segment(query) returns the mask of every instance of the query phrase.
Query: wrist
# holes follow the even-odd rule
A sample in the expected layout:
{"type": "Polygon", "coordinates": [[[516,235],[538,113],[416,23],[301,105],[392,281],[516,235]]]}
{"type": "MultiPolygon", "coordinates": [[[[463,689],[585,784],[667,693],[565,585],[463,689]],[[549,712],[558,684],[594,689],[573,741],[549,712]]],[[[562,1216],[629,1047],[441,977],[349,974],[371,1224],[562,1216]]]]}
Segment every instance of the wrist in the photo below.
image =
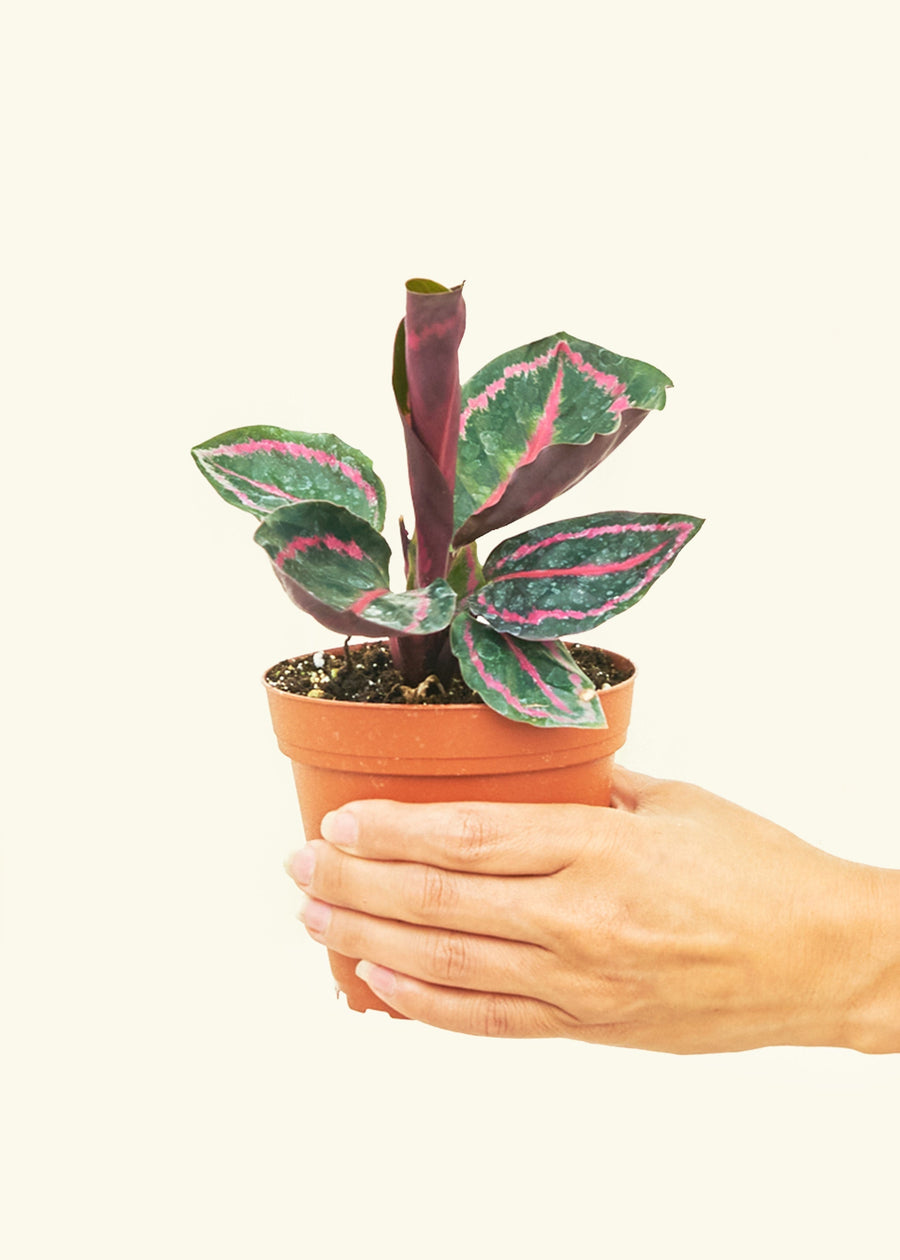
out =
{"type": "Polygon", "coordinates": [[[862,894],[856,901],[847,947],[852,961],[846,1024],[841,1044],[865,1053],[883,1053],[900,1052],[900,871],[861,866],[856,869],[862,894]]]}

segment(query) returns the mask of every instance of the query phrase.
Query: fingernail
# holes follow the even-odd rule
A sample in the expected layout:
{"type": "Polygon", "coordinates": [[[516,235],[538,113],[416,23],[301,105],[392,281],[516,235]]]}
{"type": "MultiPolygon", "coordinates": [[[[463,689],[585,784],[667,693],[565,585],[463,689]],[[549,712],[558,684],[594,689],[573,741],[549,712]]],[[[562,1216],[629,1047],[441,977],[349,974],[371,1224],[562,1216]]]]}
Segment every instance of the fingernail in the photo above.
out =
{"type": "Polygon", "coordinates": [[[382,997],[386,998],[391,996],[395,993],[397,985],[396,975],[388,969],[373,964],[367,961],[360,961],[355,970],[356,975],[366,983],[373,992],[382,997]]]}
{"type": "Polygon", "coordinates": [[[321,831],[323,838],[339,847],[348,848],[355,846],[358,842],[359,827],[356,817],[350,812],[346,810],[328,812],[322,820],[321,831]]]}
{"type": "Polygon", "coordinates": [[[322,936],[326,932],[332,917],[332,909],[322,902],[311,900],[301,910],[300,916],[307,929],[314,934],[322,936]]]}
{"type": "Polygon", "coordinates": [[[291,877],[301,886],[305,886],[310,883],[314,870],[316,857],[315,849],[308,844],[305,848],[290,856],[285,863],[285,867],[291,877]]]}

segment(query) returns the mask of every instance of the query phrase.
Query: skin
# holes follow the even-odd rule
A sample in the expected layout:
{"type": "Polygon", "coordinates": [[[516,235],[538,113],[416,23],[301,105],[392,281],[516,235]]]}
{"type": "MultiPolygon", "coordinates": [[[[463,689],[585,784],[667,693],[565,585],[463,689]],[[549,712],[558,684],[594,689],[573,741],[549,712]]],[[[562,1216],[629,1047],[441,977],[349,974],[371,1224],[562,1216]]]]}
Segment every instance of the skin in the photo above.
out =
{"type": "Polygon", "coordinates": [[[617,769],[611,809],[575,805],[443,804],[410,805],[387,801],[356,801],[323,819],[322,835],[288,860],[288,871],[308,896],[301,916],[312,939],[347,957],[363,959],[357,973],[400,1014],[441,1028],[471,1034],[518,1037],[561,1036],[599,1043],[681,1053],[721,1052],[779,1044],[845,1046],[869,1052],[900,1051],[900,873],[851,863],[817,850],[773,823],[689,784],[662,781],[617,769]]]}

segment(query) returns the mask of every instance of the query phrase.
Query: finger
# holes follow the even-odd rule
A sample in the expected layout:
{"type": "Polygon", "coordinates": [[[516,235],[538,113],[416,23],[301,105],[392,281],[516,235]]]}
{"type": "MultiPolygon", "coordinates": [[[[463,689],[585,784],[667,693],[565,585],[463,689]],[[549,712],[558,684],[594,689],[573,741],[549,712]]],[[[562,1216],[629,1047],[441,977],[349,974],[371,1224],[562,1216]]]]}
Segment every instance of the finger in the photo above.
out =
{"type": "Polygon", "coordinates": [[[373,958],[386,967],[431,983],[468,989],[527,994],[531,996],[545,996],[543,990],[548,987],[552,955],[538,946],[405,924],[377,918],[311,899],[300,914],[310,936],[333,951],[351,958],[373,958]]]}
{"type": "Polygon", "coordinates": [[[324,838],[342,849],[367,858],[412,861],[455,871],[505,875],[551,874],[570,864],[583,848],[592,829],[596,832],[598,811],[588,806],[467,802],[412,804],[381,800],[356,801],[324,817],[321,830],[324,838]]]}
{"type": "Polygon", "coordinates": [[[538,887],[546,882],[542,877],[530,878],[464,874],[411,862],[374,861],[345,854],[327,842],[313,841],[290,860],[288,870],[299,886],[311,896],[326,903],[363,912],[374,917],[538,944],[549,944],[553,935],[538,887]]]}
{"type": "Polygon", "coordinates": [[[531,1038],[570,1035],[575,1023],[566,1013],[553,1005],[533,998],[496,992],[474,992],[426,983],[418,979],[363,961],[357,966],[357,973],[375,993],[401,1014],[424,1023],[450,1031],[488,1037],[531,1038]]]}

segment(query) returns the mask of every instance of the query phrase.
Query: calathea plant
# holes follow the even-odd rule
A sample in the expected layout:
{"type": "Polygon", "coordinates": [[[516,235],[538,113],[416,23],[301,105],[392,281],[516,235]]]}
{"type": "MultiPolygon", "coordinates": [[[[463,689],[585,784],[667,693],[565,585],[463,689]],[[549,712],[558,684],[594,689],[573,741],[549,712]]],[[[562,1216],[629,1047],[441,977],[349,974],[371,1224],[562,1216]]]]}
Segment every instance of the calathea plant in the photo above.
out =
{"type": "Polygon", "coordinates": [[[638,602],[703,523],[688,515],[622,512],[595,513],[534,528],[503,541],[479,564],[477,539],[543,506],[594,469],[631,433],[651,409],[662,409],[670,380],[657,369],[560,332],[492,360],[460,388],[457,351],[466,325],[461,285],[450,290],[432,281],[411,280],[406,287],[406,312],[395,341],[393,386],[404,428],[416,528],[411,537],[399,522],[408,589],[392,593],[389,576],[390,548],[383,535],[385,491],[367,456],[330,433],[289,431],[265,425],[223,432],[191,451],[201,472],[225,500],[260,519],[254,538],[266,552],[292,601],[340,636],[389,637],[395,661],[412,687],[433,673],[446,679],[457,666],[465,682],[495,710],[511,718],[545,726],[605,726],[600,698],[559,638],[588,630],[638,602]]]}

